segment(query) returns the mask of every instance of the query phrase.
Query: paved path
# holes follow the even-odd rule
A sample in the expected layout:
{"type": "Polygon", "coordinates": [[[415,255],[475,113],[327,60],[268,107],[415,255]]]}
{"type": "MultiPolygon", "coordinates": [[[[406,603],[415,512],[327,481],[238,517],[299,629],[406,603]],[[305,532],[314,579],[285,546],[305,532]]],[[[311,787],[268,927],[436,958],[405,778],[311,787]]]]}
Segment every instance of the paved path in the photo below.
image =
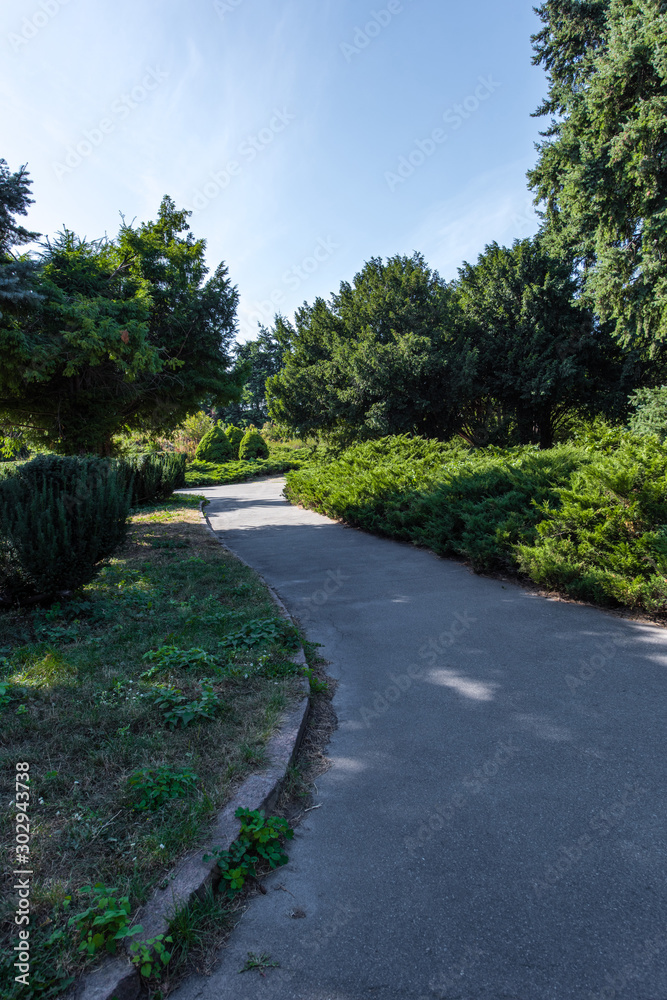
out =
{"type": "Polygon", "coordinates": [[[340,683],[335,703],[340,723],[328,750],[334,767],[318,781],[317,805],[291,843],[290,864],[268,879],[269,893],[253,901],[211,978],[193,977],[174,996],[174,1000],[436,1000],[560,1000],[620,997],[629,1000],[667,1000],[666,772],[667,632],[583,607],[542,599],[518,587],[475,576],[465,567],[422,550],[367,535],[289,505],[281,498],[282,479],[198,491],[213,498],[208,514],[226,543],[265,576],[323,651],[340,683]],[[269,953],[281,968],[238,975],[248,952],[269,953]]]}

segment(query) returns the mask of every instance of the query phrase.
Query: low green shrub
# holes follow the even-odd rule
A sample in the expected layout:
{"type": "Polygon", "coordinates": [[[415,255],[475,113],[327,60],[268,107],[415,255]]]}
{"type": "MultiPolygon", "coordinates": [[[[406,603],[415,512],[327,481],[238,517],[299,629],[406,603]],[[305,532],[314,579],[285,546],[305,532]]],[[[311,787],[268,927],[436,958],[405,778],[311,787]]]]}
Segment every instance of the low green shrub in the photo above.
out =
{"type": "Polygon", "coordinates": [[[227,895],[232,898],[242,891],[248,879],[257,877],[257,866],[263,862],[273,869],[288,862],[288,858],[281,845],[281,840],[293,838],[293,831],[286,820],[278,816],[266,817],[263,811],[252,811],[245,808],[238,808],[234,815],[241,820],[241,828],[238,836],[227,851],[216,847],[211,854],[204,857],[205,861],[215,858],[222,875],[227,895]]]}
{"type": "Polygon", "coordinates": [[[195,461],[190,464],[186,470],[185,479],[187,487],[202,487],[243,482],[260,476],[277,475],[290,470],[301,468],[305,463],[305,459],[299,458],[281,458],[254,461],[235,461],[217,465],[212,463],[206,463],[195,461]]]}
{"type": "Polygon", "coordinates": [[[119,946],[119,942],[142,931],[141,925],[130,926],[131,907],[128,896],[116,898],[117,889],[107,887],[99,883],[94,886],[87,886],[81,889],[80,894],[91,896],[91,904],[86,910],[70,918],[69,926],[75,928],[80,938],[79,951],[84,952],[91,957],[103,950],[110,954],[115,954],[119,946]]]}
{"type": "Polygon", "coordinates": [[[240,460],[251,461],[269,458],[269,448],[261,434],[254,428],[249,428],[244,435],[240,443],[238,455],[240,460]]]}
{"type": "Polygon", "coordinates": [[[59,594],[73,591],[91,580],[97,571],[100,562],[113,552],[125,536],[130,500],[125,473],[113,462],[89,457],[82,458],[41,455],[17,467],[13,473],[0,478],[0,601],[5,604],[53,600],[59,594]]]}
{"type": "Polygon", "coordinates": [[[186,455],[177,453],[147,453],[122,459],[119,463],[132,490],[132,505],[136,506],[166,499],[176,490],[185,486],[186,455]]]}
{"type": "Polygon", "coordinates": [[[654,437],[639,438],[617,428],[598,428],[577,446],[565,445],[541,452],[532,447],[472,450],[462,445],[399,437],[357,444],[333,459],[289,473],[286,493],[291,500],[376,533],[426,546],[442,555],[464,557],[478,571],[524,572],[541,585],[566,592],[576,598],[643,608],[655,612],[667,611],[667,449],[654,437]]]}
{"type": "Polygon", "coordinates": [[[540,520],[534,542],[518,546],[518,566],[539,584],[563,591],[575,598],[604,603],[614,603],[656,611],[667,611],[667,450],[653,438],[637,439],[626,436],[619,449],[612,453],[597,455],[594,462],[574,472],[567,485],[557,490],[557,504],[542,503],[539,507],[540,520]]]}
{"type": "Polygon", "coordinates": [[[144,767],[127,777],[127,788],[132,810],[144,812],[154,812],[173,799],[186,797],[193,794],[197,789],[198,777],[196,773],[189,769],[174,770],[167,766],[144,767]]]}
{"type": "Polygon", "coordinates": [[[225,428],[225,433],[233,449],[233,460],[239,460],[239,448],[244,436],[244,431],[234,425],[230,425],[225,428]]]}
{"type": "Polygon", "coordinates": [[[195,454],[195,461],[211,462],[217,464],[230,461],[237,457],[234,452],[234,448],[221,423],[216,423],[204,436],[197,447],[195,454]]]}

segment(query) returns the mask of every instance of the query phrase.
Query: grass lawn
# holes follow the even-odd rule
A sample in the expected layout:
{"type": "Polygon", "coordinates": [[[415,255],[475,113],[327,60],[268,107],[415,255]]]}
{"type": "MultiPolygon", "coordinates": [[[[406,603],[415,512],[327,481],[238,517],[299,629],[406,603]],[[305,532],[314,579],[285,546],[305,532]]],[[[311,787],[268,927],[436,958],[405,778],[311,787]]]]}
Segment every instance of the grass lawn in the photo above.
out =
{"type": "Polygon", "coordinates": [[[195,497],[175,496],[163,504],[133,512],[127,541],[90,584],[70,599],[52,607],[0,611],[0,793],[3,846],[8,859],[13,843],[15,762],[30,762],[32,902],[30,948],[33,956],[29,989],[16,984],[10,956],[17,930],[13,922],[16,903],[11,874],[4,875],[0,993],[6,999],[55,996],[70,977],[97,958],[79,950],[83,938],[67,922],[90,904],[82,888],[99,883],[128,898],[133,912],[162,881],[180,856],[200,839],[210,819],[247,775],[265,763],[265,745],[283,710],[299,696],[298,668],[290,661],[298,638],[278,615],[266,589],[253,572],[230,556],[202,526],[195,497]]]}

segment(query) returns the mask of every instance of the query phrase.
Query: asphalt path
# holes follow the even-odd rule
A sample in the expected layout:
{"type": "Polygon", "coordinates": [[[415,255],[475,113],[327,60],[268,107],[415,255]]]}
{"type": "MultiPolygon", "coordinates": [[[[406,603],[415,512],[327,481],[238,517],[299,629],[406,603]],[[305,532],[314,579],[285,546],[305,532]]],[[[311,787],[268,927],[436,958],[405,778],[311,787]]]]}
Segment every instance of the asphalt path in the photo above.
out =
{"type": "Polygon", "coordinates": [[[194,976],[173,995],[174,1000],[454,1000],[667,1000],[667,817],[665,733],[667,716],[667,631],[587,607],[544,598],[515,585],[474,575],[467,567],[411,546],[371,536],[288,504],[282,496],[283,479],[197,490],[212,499],[207,514],[223,541],[264,576],[330,662],[329,671],[339,682],[334,703],[340,723],[327,750],[333,767],[318,780],[315,804],[289,846],[290,862],[267,880],[268,893],[251,901],[211,977],[194,976]],[[279,966],[240,973],[250,952],[279,966]]]}

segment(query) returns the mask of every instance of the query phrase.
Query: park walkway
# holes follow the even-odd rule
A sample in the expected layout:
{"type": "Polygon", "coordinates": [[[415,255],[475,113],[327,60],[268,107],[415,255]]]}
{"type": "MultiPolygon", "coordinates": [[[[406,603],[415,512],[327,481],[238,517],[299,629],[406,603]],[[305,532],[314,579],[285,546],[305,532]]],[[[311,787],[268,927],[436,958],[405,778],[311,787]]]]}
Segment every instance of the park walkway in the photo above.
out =
{"type": "Polygon", "coordinates": [[[667,1000],[667,825],[665,732],[667,721],[667,631],[614,617],[594,609],[542,598],[513,585],[476,576],[462,565],[405,545],[361,533],[284,502],[280,479],[196,491],[212,498],[208,513],[222,540],[267,578],[331,663],[330,673],[340,681],[335,701],[339,724],[328,750],[334,766],[319,779],[315,803],[289,847],[290,863],[267,880],[268,893],[253,900],[211,977],[192,977],[173,995],[173,1000],[450,1000],[608,1000],[667,1000]],[[267,954],[281,967],[239,974],[248,953],[267,954]]]}

